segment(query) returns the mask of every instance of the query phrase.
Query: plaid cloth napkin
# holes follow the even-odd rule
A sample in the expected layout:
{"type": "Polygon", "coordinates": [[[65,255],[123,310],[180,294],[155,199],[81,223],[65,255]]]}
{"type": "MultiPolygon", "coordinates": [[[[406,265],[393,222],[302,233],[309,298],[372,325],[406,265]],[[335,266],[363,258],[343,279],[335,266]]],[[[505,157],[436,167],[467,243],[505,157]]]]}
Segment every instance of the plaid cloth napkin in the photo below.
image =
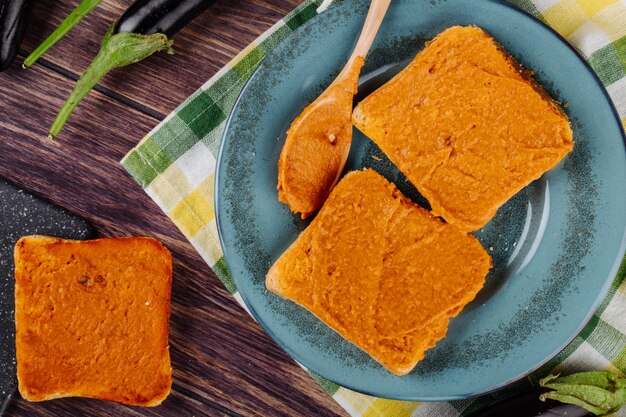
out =
{"type": "MultiPolygon", "coordinates": [[[[226,120],[244,84],[264,56],[281,41],[305,22],[324,10],[336,0],[305,0],[302,4],[262,35],[209,80],[143,139],[121,162],[125,168],[176,224],[222,281],[232,295],[246,308],[228,271],[217,234],[213,197],[216,158],[226,120]]],[[[608,90],[618,110],[622,123],[626,125],[626,0],[508,0],[513,4],[541,19],[560,33],[586,57],[608,90]]],[[[619,271],[607,298],[584,330],[563,352],[534,374],[534,378],[552,370],[565,373],[594,369],[609,369],[626,373],[626,265],[625,261],[619,271]]],[[[465,415],[494,399],[493,395],[471,400],[442,403],[426,403],[395,401],[368,396],[348,390],[309,372],[314,379],[352,416],[367,417],[393,417],[416,416],[457,417],[465,415]]]]}

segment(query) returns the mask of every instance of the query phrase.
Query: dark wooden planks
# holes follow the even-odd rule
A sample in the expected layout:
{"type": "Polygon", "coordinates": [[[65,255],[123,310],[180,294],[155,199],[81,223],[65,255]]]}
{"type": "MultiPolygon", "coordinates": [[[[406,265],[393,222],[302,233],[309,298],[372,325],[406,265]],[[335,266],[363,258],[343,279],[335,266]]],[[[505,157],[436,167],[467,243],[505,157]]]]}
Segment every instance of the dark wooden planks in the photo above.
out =
{"type": "MultiPolygon", "coordinates": [[[[142,62],[123,69],[116,69],[102,81],[103,86],[162,114],[167,114],[259,35],[294,8],[301,1],[297,0],[272,1],[268,0],[218,0],[205,12],[175,36],[174,48],[177,54],[171,55],[159,53],[142,62]]],[[[45,56],[46,60],[75,74],[81,74],[99,49],[99,43],[108,26],[118,18],[131,2],[127,0],[113,0],[104,2],[96,9],[45,56]]],[[[40,0],[36,6],[31,23],[22,48],[30,52],[44,39],[72,8],[78,1],[62,2],[51,0],[40,0]]]]}
{"type": "Polygon", "coordinates": [[[172,223],[122,169],[117,161],[158,121],[100,93],[94,92],[77,111],[64,133],[56,142],[47,141],[45,131],[71,83],[66,77],[41,67],[23,72],[16,63],[9,71],[0,74],[0,175],[51,200],[90,221],[103,236],[146,235],[158,238],[172,251],[175,260],[170,342],[173,362],[176,394],[159,409],[126,408],[112,404],[83,400],[61,400],[33,405],[17,400],[10,410],[11,415],[65,415],[77,413],[88,415],[182,415],[169,402],[183,397],[190,415],[218,415],[223,412],[245,416],[261,415],[270,416],[329,416],[343,413],[340,407],[329,397],[283,352],[278,348],[232,299],[214,275],[172,223]]]}
{"type": "MultiPolygon", "coordinates": [[[[217,409],[173,390],[167,400],[159,408],[144,408],[132,407],[111,403],[78,398],[71,398],[43,403],[30,403],[19,398],[7,410],[6,417],[14,417],[25,415],[32,417],[43,417],[72,415],[86,417],[100,417],[104,416],[127,417],[133,417],[148,416],[152,417],[163,416],[224,416],[230,416],[226,412],[217,409]]],[[[232,416],[237,417],[236,415],[230,414],[232,416]]]]}

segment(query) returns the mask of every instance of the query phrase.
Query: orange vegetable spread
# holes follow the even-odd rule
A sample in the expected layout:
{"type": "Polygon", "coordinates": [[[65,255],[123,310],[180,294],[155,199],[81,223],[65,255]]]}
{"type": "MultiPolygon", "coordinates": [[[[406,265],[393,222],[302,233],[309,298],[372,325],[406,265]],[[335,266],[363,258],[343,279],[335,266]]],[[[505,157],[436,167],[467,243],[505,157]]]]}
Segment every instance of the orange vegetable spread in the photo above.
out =
{"type": "Polygon", "coordinates": [[[301,213],[302,218],[306,218],[322,205],[337,181],[346,162],[352,139],[352,128],[351,117],[353,105],[353,97],[356,92],[359,74],[364,61],[363,57],[357,57],[350,68],[348,75],[340,81],[332,85],[314,102],[305,108],[301,114],[293,121],[287,133],[286,141],[281,152],[278,164],[278,200],[287,204],[294,213],[301,213]]]}
{"type": "Polygon", "coordinates": [[[362,349],[395,374],[407,374],[424,356],[424,352],[445,335],[449,318],[456,315],[479,291],[491,266],[491,259],[475,237],[466,234],[434,217],[402,195],[395,187],[373,170],[349,172],[334,189],[315,219],[275,263],[267,274],[266,283],[268,289],[303,306],[348,340],[362,349]]]}
{"type": "Polygon", "coordinates": [[[70,396],[80,396],[120,402],[125,404],[151,406],[158,405],[170,393],[171,369],[168,342],[168,324],[172,270],[171,254],[157,240],[146,238],[126,238],[71,241],[41,236],[28,236],[19,240],[15,248],[15,305],[17,372],[20,394],[28,401],[38,401],[70,396]]]}
{"type": "Polygon", "coordinates": [[[556,165],[573,147],[572,132],[566,116],[559,107],[502,48],[493,38],[477,27],[451,27],[432,40],[403,71],[360,103],[353,113],[353,123],[377,144],[429,201],[434,215],[440,216],[463,231],[477,230],[486,224],[495,214],[498,208],[522,188],[556,165]]]}

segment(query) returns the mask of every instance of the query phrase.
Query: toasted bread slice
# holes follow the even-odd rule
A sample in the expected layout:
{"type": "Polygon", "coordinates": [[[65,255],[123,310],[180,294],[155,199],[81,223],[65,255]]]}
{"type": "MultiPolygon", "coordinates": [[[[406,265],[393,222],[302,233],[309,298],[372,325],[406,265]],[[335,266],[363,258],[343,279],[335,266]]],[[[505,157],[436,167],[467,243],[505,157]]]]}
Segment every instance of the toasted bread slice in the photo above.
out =
{"type": "Polygon", "coordinates": [[[497,209],[522,188],[555,166],[573,147],[572,132],[565,114],[548,95],[492,37],[477,27],[451,27],[432,40],[403,71],[358,104],[353,114],[353,124],[376,143],[430,202],[433,213],[464,231],[472,231],[483,227],[496,213],[497,209]]]}
{"type": "Polygon", "coordinates": [[[479,291],[491,266],[491,259],[476,239],[441,221],[403,196],[395,187],[373,170],[349,172],[335,188],[315,219],[269,270],[265,281],[268,289],[303,306],[348,340],[358,346],[395,374],[401,375],[409,372],[424,356],[424,352],[445,335],[449,318],[457,314],[479,291]]]}
{"type": "Polygon", "coordinates": [[[17,370],[19,390],[23,398],[32,402],[71,396],[87,397],[118,402],[131,405],[154,406],[162,402],[171,390],[171,369],[168,342],[168,325],[172,272],[172,262],[170,252],[156,240],[148,238],[124,238],[72,241],[42,236],[28,236],[19,240],[15,248],[15,305],[17,370]]]}

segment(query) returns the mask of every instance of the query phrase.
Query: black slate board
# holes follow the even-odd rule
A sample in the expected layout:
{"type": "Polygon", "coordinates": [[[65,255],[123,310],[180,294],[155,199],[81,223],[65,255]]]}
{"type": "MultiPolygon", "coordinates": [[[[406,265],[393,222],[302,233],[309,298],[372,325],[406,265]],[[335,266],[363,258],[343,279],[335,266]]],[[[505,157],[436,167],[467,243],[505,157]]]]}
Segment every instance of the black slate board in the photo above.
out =
{"type": "Polygon", "coordinates": [[[39,234],[71,239],[85,239],[95,236],[95,231],[87,222],[52,204],[34,196],[0,179],[0,416],[2,416],[17,388],[14,336],[15,338],[14,319],[14,297],[13,248],[19,238],[26,235],[39,234]]]}

